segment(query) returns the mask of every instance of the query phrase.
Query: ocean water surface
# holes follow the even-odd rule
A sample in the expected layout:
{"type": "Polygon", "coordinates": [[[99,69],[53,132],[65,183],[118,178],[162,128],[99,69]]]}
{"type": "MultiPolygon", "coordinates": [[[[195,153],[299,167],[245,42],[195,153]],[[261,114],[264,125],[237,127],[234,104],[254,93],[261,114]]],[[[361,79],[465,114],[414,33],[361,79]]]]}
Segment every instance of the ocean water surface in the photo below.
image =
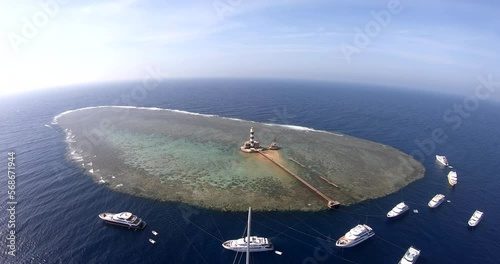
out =
{"type": "Polygon", "coordinates": [[[392,146],[421,160],[426,169],[425,176],[392,195],[331,211],[310,212],[254,212],[252,234],[269,237],[282,256],[272,252],[252,254],[253,263],[397,263],[410,245],[422,250],[418,263],[498,263],[500,256],[499,229],[499,188],[500,106],[497,102],[479,101],[478,107],[465,117],[448,112],[456,104],[463,104],[464,98],[459,96],[331,83],[271,80],[169,80],[143,94],[133,94],[135,83],[108,83],[61,88],[2,98],[0,109],[0,172],[7,176],[7,152],[16,152],[16,257],[8,256],[7,178],[3,177],[0,229],[1,263],[230,263],[237,262],[241,256],[222,248],[221,242],[243,236],[246,223],[246,213],[228,213],[192,207],[184,204],[139,198],[112,191],[96,183],[68,159],[64,131],[51,123],[54,116],[65,111],[84,107],[106,105],[125,105],[174,109],[268,123],[276,123],[339,132],[392,146]],[[96,217],[101,212],[133,211],[148,223],[145,230],[137,231],[105,225],[96,217]],[[358,223],[365,223],[373,228],[376,235],[356,247],[345,249],[334,248],[334,241],[358,223]],[[449,187],[446,177],[449,170],[438,165],[433,156],[437,154],[445,154],[457,171],[459,182],[455,188],[449,187]],[[398,219],[388,220],[384,215],[401,200],[420,213],[410,212],[398,219]],[[426,204],[437,192],[446,195],[448,201],[432,211],[426,204]],[[485,212],[482,222],[475,228],[467,227],[467,221],[476,208],[485,212]],[[439,143],[432,140],[432,132],[439,128],[445,135],[439,143]],[[157,241],[154,245],[148,242],[149,237],[157,241]],[[152,229],[160,233],[154,237],[152,229]]]}

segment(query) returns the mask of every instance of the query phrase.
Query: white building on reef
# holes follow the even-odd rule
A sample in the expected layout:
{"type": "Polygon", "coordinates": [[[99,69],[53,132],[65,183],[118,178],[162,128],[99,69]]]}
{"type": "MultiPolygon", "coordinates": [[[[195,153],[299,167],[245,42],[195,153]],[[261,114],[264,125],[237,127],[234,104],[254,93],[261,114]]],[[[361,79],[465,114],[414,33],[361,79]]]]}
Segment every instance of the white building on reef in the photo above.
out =
{"type": "Polygon", "coordinates": [[[257,152],[263,150],[263,148],[261,147],[259,142],[255,140],[254,135],[253,127],[251,127],[250,130],[250,139],[249,141],[245,141],[244,145],[240,147],[241,151],[248,153],[257,152]]]}

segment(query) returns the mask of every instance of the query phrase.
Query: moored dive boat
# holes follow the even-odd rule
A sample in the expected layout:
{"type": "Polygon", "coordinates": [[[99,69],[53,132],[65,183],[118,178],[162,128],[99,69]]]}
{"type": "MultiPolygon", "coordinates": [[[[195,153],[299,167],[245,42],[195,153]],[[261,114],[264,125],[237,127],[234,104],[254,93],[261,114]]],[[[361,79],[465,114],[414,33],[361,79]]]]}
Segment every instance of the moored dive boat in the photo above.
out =
{"type": "Polygon", "coordinates": [[[446,157],[447,156],[444,156],[436,155],[436,160],[440,163],[445,166],[449,166],[449,163],[446,157]]]}
{"type": "Polygon", "coordinates": [[[399,264],[412,264],[416,262],[420,254],[420,250],[417,249],[412,246],[406,251],[406,253],[405,254],[399,262],[399,264]]]}
{"type": "Polygon", "coordinates": [[[250,236],[251,211],[251,208],[249,208],[248,216],[247,231],[247,237],[231,240],[226,241],[221,245],[226,249],[238,252],[256,252],[269,251],[274,249],[273,245],[268,239],[264,237],[250,236]]]}
{"type": "Polygon", "coordinates": [[[442,194],[437,194],[429,201],[428,206],[431,208],[435,208],[437,207],[445,200],[445,196],[442,194]]]}
{"type": "Polygon", "coordinates": [[[122,212],[117,214],[109,213],[103,213],[99,214],[99,218],[103,220],[106,223],[134,229],[142,229],[145,227],[146,223],[145,221],[129,212],[122,212]]]}
{"type": "Polygon", "coordinates": [[[448,181],[451,186],[453,186],[457,184],[458,180],[456,171],[450,171],[447,177],[448,177],[448,181]]]}
{"type": "Polygon", "coordinates": [[[372,229],[372,228],[367,225],[363,224],[359,224],[346,233],[345,235],[341,237],[337,240],[336,245],[338,247],[351,247],[356,245],[375,235],[375,234],[372,229]]]}
{"type": "Polygon", "coordinates": [[[393,218],[398,216],[408,211],[409,207],[403,202],[400,202],[402,203],[397,204],[392,210],[387,213],[387,217],[389,218],[393,218]]]}
{"type": "Polygon", "coordinates": [[[481,220],[483,216],[483,212],[478,210],[476,210],[469,220],[468,223],[469,226],[473,227],[477,225],[481,220]]]}

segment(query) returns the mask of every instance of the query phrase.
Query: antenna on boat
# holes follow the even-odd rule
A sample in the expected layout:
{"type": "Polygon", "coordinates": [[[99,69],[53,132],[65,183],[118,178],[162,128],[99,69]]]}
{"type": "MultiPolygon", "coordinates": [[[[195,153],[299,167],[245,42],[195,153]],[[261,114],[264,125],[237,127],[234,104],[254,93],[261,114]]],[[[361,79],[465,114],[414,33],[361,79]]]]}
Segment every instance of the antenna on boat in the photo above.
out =
{"type": "Polygon", "coordinates": [[[246,264],[247,264],[251,263],[249,262],[250,258],[249,257],[250,253],[249,249],[250,241],[250,237],[251,213],[251,207],[249,207],[248,219],[247,228],[247,240],[246,257],[246,264]]]}

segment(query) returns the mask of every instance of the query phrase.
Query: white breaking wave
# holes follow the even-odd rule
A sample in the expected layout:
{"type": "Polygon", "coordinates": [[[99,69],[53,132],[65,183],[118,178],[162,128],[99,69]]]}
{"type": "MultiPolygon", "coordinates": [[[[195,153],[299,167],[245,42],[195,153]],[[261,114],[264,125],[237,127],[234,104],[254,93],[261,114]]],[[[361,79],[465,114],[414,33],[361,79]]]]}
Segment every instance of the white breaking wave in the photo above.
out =
{"type": "Polygon", "coordinates": [[[180,113],[193,115],[209,117],[217,117],[216,115],[212,115],[197,113],[180,110],[170,109],[165,109],[154,107],[146,107],[126,106],[96,106],[92,107],[88,107],[71,110],[66,111],[59,114],[54,117],[52,123],[50,124],[58,124],[57,121],[59,118],[67,114],[73,113],[74,112],[87,110],[103,108],[110,108],[129,109],[152,110],[155,111],[167,111],[180,113]]]}
{"type": "Polygon", "coordinates": [[[314,129],[312,128],[294,125],[275,124],[273,123],[263,123],[263,125],[270,126],[277,126],[284,127],[290,129],[308,132],[315,132],[331,134],[336,136],[340,136],[340,137],[344,136],[344,135],[327,131],[314,129]]]}
{"type": "Polygon", "coordinates": [[[220,117],[216,115],[204,114],[199,113],[184,111],[185,110],[168,109],[161,109],[163,110],[175,112],[180,113],[194,115],[208,117],[220,117]]]}
{"type": "MultiPolygon", "coordinates": [[[[144,110],[159,111],[166,111],[192,115],[198,116],[209,117],[216,117],[229,120],[244,122],[258,123],[258,122],[246,120],[235,118],[222,117],[217,115],[205,114],[174,109],[166,109],[155,107],[147,107],[125,106],[96,106],[92,107],[88,107],[66,111],[57,115],[53,119],[52,124],[58,124],[57,121],[59,118],[67,114],[79,111],[104,108],[134,109],[144,110]]],[[[295,130],[316,132],[332,134],[338,136],[344,136],[344,135],[322,130],[317,130],[312,128],[294,125],[290,125],[270,123],[261,123],[262,125],[271,126],[278,126],[286,128],[295,130]]]]}

